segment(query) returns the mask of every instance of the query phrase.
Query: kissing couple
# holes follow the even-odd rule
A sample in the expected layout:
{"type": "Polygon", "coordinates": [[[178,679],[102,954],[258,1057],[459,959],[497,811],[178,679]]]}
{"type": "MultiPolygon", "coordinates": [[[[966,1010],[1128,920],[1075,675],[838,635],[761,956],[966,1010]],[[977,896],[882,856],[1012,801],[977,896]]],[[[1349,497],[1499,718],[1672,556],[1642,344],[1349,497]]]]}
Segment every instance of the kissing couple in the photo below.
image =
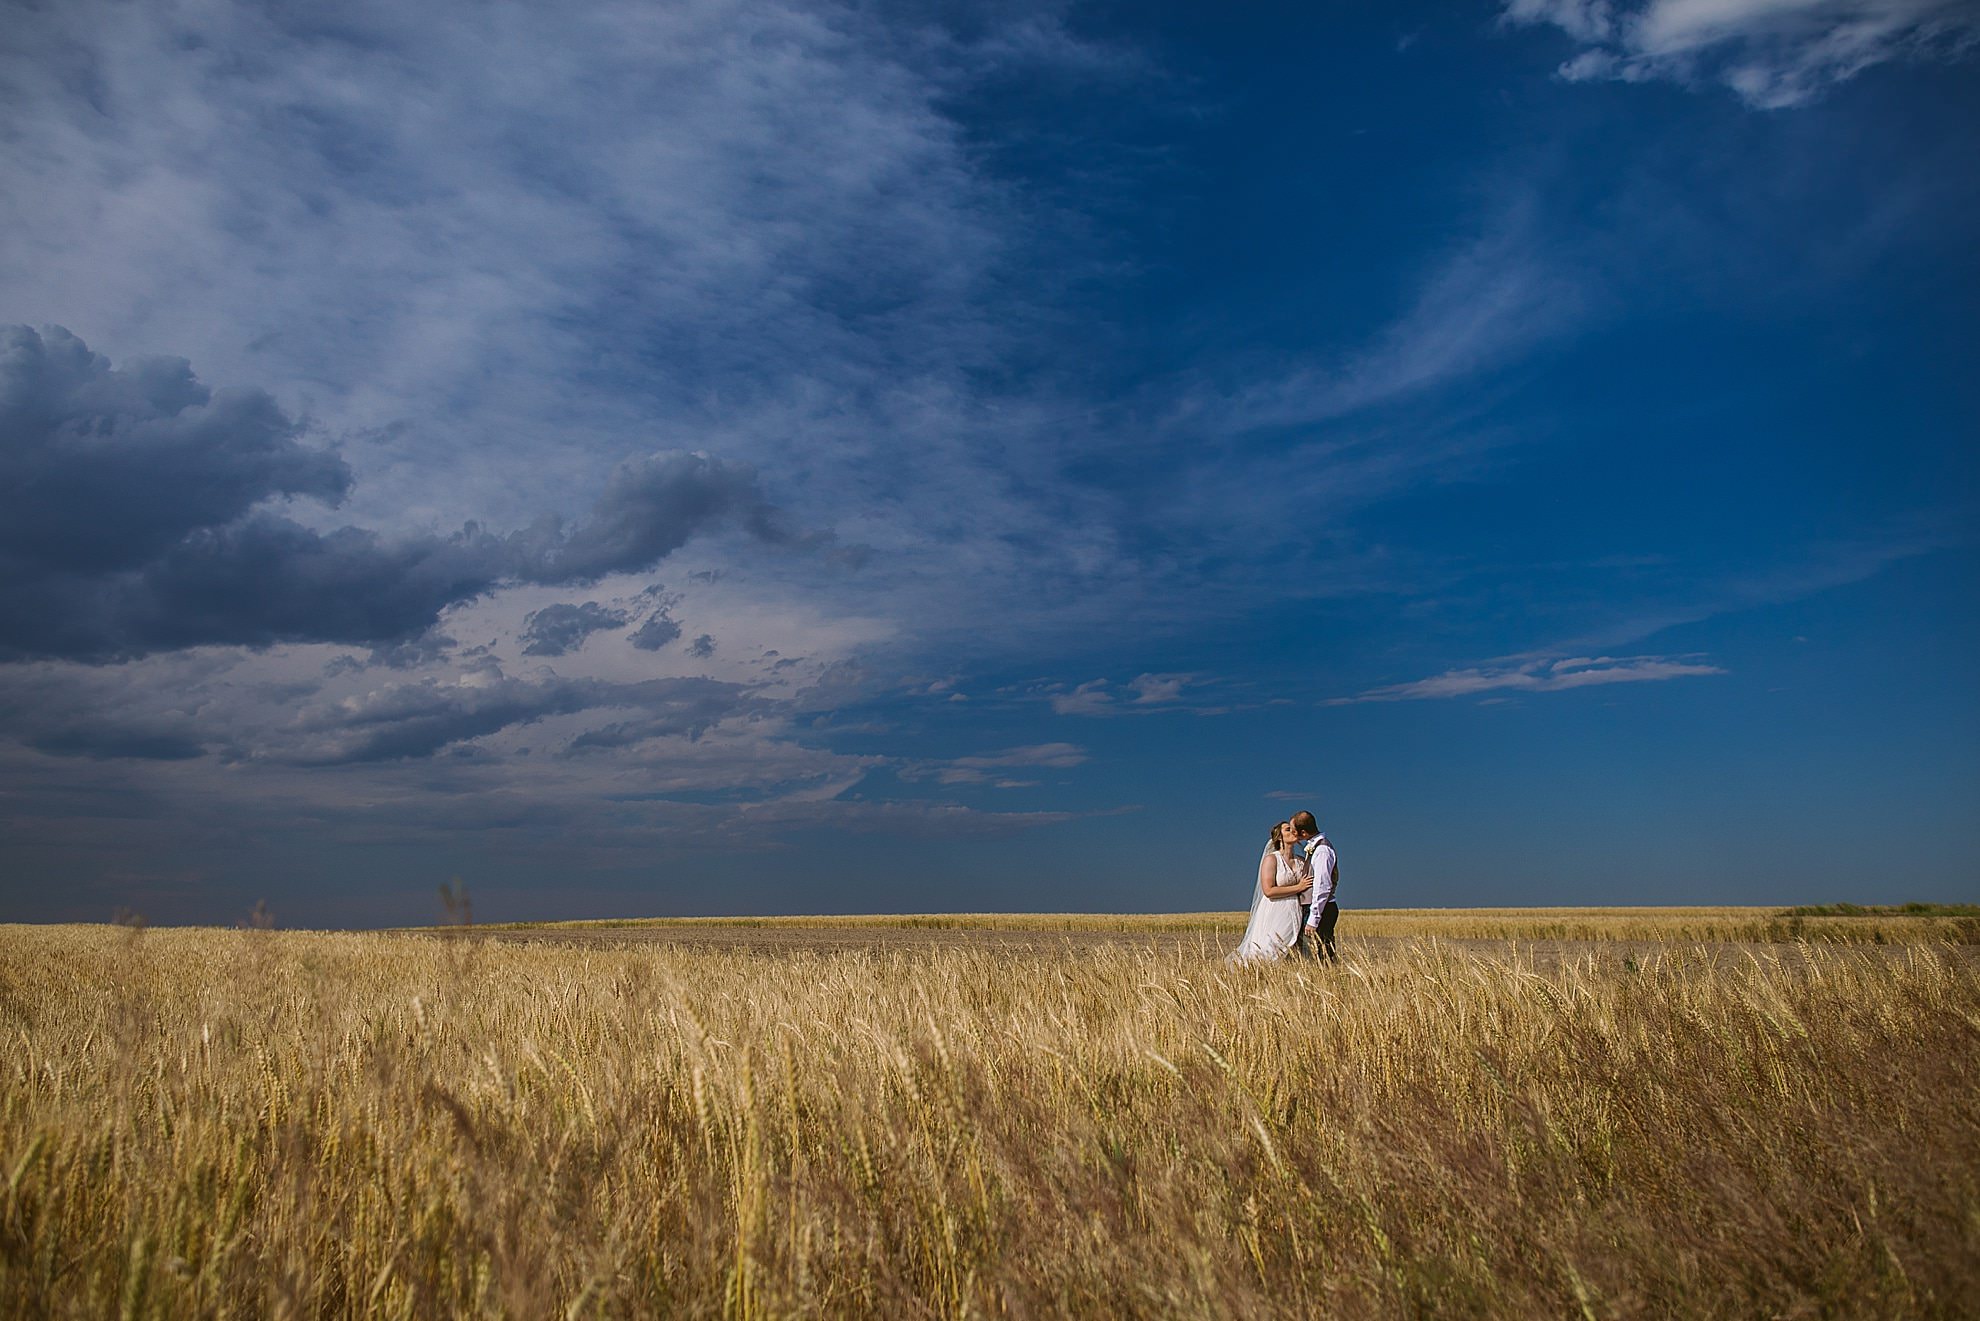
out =
{"type": "Polygon", "coordinates": [[[1334,896],[1338,878],[1337,854],[1310,812],[1302,810],[1273,827],[1267,848],[1260,860],[1252,906],[1243,940],[1230,957],[1231,962],[1273,961],[1291,954],[1332,960],[1337,957],[1334,934],[1338,911],[1334,896]]]}

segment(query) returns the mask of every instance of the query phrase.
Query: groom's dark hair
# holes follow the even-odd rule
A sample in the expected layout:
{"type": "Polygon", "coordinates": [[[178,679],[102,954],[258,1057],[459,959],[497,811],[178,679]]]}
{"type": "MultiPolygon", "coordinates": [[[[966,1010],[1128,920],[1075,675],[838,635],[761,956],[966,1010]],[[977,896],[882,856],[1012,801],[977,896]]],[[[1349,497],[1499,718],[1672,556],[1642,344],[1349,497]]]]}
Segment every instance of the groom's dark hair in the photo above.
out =
{"type": "Polygon", "coordinates": [[[1295,831],[1301,834],[1309,834],[1318,835],[1318,831],[1316,819],[1311,812],[1303,810],[1294,814],[1290,819],[1295,831]]]}

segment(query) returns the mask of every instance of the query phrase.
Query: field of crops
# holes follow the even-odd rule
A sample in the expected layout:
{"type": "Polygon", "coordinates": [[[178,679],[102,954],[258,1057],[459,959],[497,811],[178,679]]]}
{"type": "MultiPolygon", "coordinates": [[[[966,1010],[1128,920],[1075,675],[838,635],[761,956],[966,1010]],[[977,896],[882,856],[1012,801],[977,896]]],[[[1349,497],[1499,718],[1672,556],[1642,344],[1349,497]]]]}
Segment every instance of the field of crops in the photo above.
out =
{"type": "MultiPolygon", "coordinates": [[[[1346,920],[1355,936],[1380,940],[1421,939],[1520,941],[1815,943],[1890,944],[1980,943],[1980,909],[1970,905],[1922,905],[1845,911],[1846,905],[1802,909],[1753,907],[1354,909],[1346,920]]],[[[1201,936],[1206,948],[1234,942],[1244,923],[1225,912],[1165,914],[971,914],[876,916],[675,918],[506,924],[476,928],[487,934],[601,938],[609,940],[655,939],[702,943],[726,939],[761,940],[785,932],[792,938],[825,942],[846,931],[877,942],[924,941],[937,933],[954,933],[964,939],[1009,932],[1027,940],[1058,933],[1080,938],[1131,939],[1153,936],[1201,936]]]]}
{"type": "Polygon", "coordinates": [[[1369,1316],[1969,1315],[1980,1290],[1980,965],[1958,936],[1880,916],[1884,942],[1712,943],[1699,932],[1781,920],[1768,910],[1647,910],[1614,916],[1351,913],[1342,965],[1225,966],[1242,919],[950,919],[518,929],[473,936],[1,927],[0,1312],[7,1315],[582,1316],[888,1315],[1369,1316]],[[883,933],[807,947],[789,931],[883,933]]]}

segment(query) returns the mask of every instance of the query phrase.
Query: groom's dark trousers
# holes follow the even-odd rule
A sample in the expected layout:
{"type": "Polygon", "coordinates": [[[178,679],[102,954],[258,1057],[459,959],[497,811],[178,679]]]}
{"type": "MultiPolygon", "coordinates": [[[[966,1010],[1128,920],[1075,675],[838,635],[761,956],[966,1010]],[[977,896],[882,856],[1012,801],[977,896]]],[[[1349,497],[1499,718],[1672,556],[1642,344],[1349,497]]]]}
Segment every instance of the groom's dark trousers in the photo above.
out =
{"type": "Polygon", "coordinates": [[[1335,938],[1335,932],[1338,919],[1338,904],[1330,898],[1322,908],[1320,916],[1313,930],[1319,954],[1330,962],[1338,957],[1335,938]]]}
{"type": "Polygon", "coordinates": [[[1332,961],[1338,957],[1335,939],[1335,930],[1338,918],[1338,904],[1330,898],[1322,908],[1319,920],[1310,928],[1306,925],[1311,914],[1311,905],[1301,904],[1300,932],[1292,948],[1300,955],[1332,961]],[[1310,938],[1313,942],[1312,948],[1307,945],[1310,938]]]}

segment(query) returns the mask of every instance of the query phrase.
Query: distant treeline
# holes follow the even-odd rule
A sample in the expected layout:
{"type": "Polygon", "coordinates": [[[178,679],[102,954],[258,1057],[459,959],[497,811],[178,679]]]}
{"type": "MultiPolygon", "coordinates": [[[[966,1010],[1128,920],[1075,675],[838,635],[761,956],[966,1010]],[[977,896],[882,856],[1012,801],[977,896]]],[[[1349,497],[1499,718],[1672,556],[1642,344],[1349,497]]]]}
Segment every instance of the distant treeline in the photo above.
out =
{"type": "Polygon", "coordinates": [[[1790,907],[1781,914],[1785,917],[1884,917],[1891,916],[1980,917],[1980,904],[1947,904],[1912,902],[1899,905],[1862,905],[1843,903],[1790,907]]]}

